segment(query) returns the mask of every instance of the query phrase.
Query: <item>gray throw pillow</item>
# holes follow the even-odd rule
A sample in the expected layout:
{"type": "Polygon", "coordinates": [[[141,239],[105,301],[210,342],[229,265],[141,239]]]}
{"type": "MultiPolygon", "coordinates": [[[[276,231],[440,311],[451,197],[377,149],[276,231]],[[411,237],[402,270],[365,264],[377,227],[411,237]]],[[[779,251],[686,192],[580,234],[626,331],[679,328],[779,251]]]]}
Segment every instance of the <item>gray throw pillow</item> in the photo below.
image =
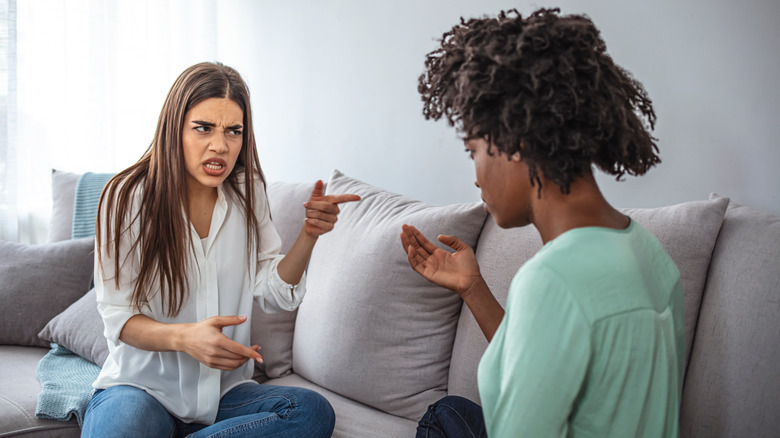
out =
{"type": "Polygon", "coordinates": [[[486,216],[481,203],[433,206],[371,186],[335,171],[328,184],[327,194],[359,194],[362,201],[342,204],[339,219],[333,231],[320,237],[312,255],[307,280],[307,295],[298,311],[293,344],[293,367],[296,374],[331,391],[391,414],[417,421],[429,405],[445,395],[451,352],[462,301],[456,293],[431,284],[411,268],[399,238],[403,224],[414,225],[435,243],[438,234],[453,234],[471,246],[475,246],[486,216]]]}
{"type": "Polygon", "coordinates": [[[95,289],[93,287],[89,292],[72,304],[64,311],[53,318],[49,322],[39,334],[40,338],[46,341],[56,343],[97,365],[102,367],[108,355],[108,345],[104,333],[104,323],[97,309],[95,289]]]}
{"type": "Polygon", "coordinates": [[[0,304],[0,344],[11,344],[48,347],[48,343],[38,337],[38,334],[52,318],[63,311],[88,291],[93,273],[93,265],[94,237],[32,246],[0,240],[0,304]]]}

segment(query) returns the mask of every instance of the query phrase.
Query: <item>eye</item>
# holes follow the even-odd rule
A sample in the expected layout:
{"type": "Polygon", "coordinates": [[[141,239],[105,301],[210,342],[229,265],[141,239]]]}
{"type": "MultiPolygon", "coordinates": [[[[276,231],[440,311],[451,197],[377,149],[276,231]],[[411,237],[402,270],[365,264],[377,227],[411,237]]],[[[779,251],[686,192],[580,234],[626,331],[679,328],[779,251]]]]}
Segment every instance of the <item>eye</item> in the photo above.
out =
{"type": "Polygon", "coordinates": [[[227,131],[228,134],[234,136],[240,136],[242,135],[242,131],[238,129],[232,129],[227,131]]]}
{"type": "Polygon", "coordinates": [[[468,155],[470,157],[468,158],[473,160],[474,155],[474,151],[470,149],[466,148],[465,151],[468,155]]]}
{"type": "Polygon", "coordinates": [[[201,126],[197,126],[193,129],[199,132],[209,132],[210,130],[210,128],[209,127],[200,125],[201,126]]]}

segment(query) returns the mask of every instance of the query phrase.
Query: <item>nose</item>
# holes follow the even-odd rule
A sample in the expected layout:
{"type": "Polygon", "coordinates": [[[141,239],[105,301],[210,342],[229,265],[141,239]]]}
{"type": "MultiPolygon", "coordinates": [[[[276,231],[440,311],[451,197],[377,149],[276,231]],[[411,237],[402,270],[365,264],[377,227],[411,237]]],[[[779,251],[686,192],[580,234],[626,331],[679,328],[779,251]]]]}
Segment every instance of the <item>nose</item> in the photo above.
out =
{"type": "Polygon", "coordinates": [[[209,147],[210,150],[216,153],[224,153],[228,151],[228,147],[226,138],[222,135],[215,135],[212,140],[209,147]]]}
{"type": "Polygon", "coordinates": [[[475,179],[474,184],[477,188],[481,188],[479,182],[478,184],[478,180],[477,182],[475,179]]]}

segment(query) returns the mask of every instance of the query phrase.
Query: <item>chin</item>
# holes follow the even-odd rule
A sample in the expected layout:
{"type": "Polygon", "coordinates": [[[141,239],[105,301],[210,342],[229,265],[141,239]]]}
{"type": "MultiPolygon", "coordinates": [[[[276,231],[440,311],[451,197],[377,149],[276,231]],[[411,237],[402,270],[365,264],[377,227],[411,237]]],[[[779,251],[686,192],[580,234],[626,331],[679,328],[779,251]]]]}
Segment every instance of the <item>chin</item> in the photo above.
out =
{"type": "Polygon", "coordinates": [[[531,221],[526,218],[510,218],[500,215],[492,214],[494,220],[499,227],[503,229],[519,228],[531,224],[531,221]]]}

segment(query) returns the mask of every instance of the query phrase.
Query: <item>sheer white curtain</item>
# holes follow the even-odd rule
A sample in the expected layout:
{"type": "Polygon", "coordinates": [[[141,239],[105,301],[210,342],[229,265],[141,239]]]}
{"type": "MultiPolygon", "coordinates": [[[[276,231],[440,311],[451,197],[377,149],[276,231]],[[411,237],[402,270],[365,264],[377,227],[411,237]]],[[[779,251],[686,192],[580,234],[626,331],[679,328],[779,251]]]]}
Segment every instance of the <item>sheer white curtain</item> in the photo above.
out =
{"type": "Polygon", "coordinates": [[[13,237],[18,236],[18,226],[16,208],[16,192],[15,188],[16,174],[16,168],[15,149],[10,146],[13,142],[15,125],[16,93],[16,0],[0,0],[0,119],[0,173],[0,239],[4,239],[8,236],[13,237]]]}
{"type": "Polygon", "coordinates": [[[51,211],[51,170],[56,169],[71,172],[112,172],[120,170],[135,162],[149,145],[165,95],[176,77],[184,68],[197,62],[219,60],[217,0],[147,0],[10,0],[16,5],[16,66],[15,103],[6,98],[10,105],[5,118],[8,128],[5,132],[0,168],[0,239],[34,243],[46,242],[51,211]]]}

